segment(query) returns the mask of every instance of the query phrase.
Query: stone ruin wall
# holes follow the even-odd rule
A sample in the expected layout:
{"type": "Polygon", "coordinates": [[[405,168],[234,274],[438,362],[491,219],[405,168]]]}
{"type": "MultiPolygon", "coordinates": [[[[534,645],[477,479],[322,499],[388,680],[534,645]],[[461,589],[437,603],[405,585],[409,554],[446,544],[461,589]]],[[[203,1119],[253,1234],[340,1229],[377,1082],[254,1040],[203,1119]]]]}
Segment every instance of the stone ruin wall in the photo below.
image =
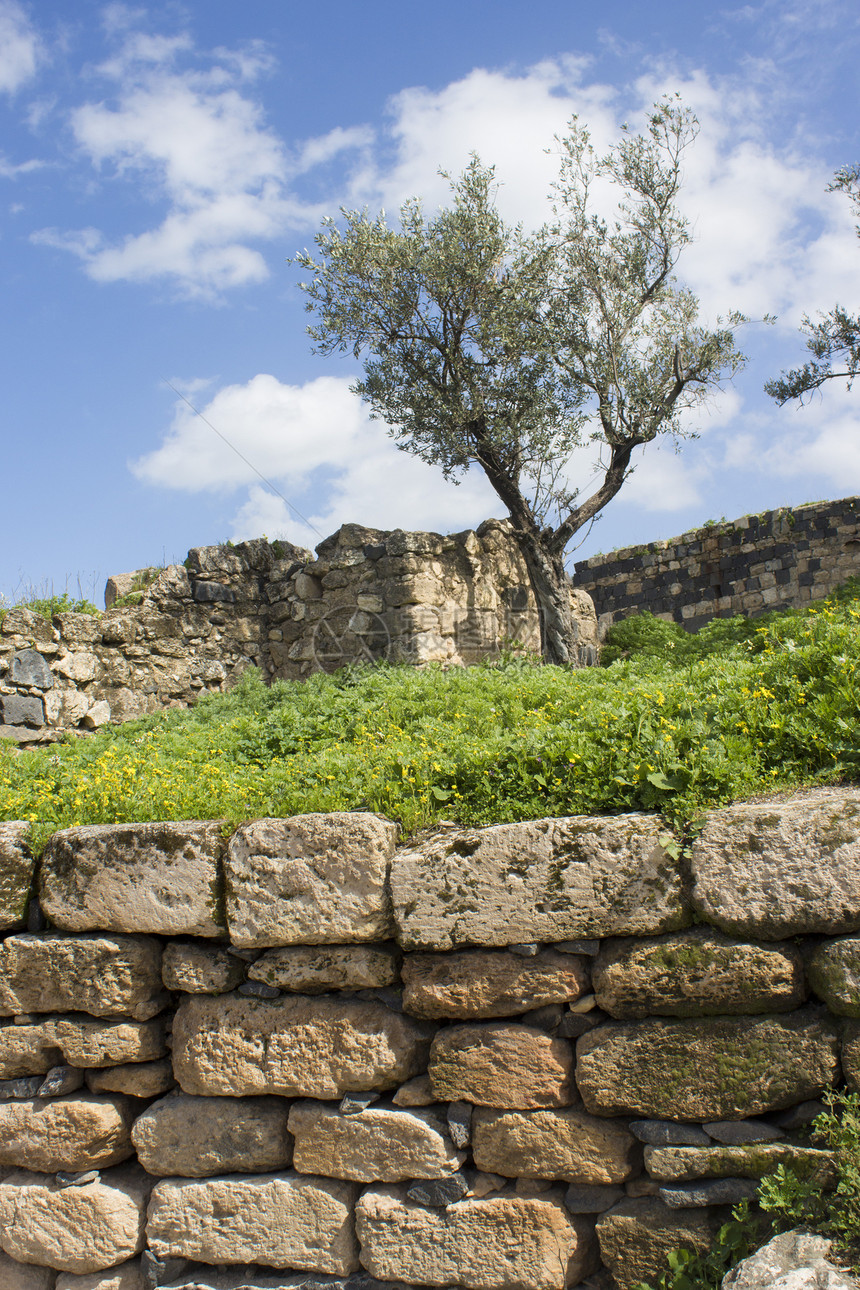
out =
{"type": "Polygon", "coordinates": [[[644,610],[695,630],[715,616],[752,615],[784,607],[801,607],[825,596],[850,576],[860,576],[860,497],[823,502],[747,516],[734,522],[709,525],[674,539],[625,548],[576,563],[574,583],[592,596],[598,614],[621,618],[644,610]]]}
{"type": "MultiPolygon", "coordinates": [[[[124,575],[108,580],[105,614],[97,616],[60,612],[50,622],[25,609],[11,609],[0,624],[0,734],[26,745],[56,738],[67,730],[87,730],[168,707],[192,704],[201,693],[226,689],[252,664],[268,679],[299,679],[358,660],[467,665],[495,655],[508,643],[539,649],[538,616],[525,565],[506,522],[490,520],[475,530],[444,537],[433,533],[385,532],[348,524],[317,546],[317,555],[286,543],[261,540],[192,549],[185,563],[160,570],[141,594],[133,592],[140,575],[124,575]]],[[[597,625],[592,603],[583,591],[573,591],[581,664],[597,662],[597,625]]]]}
{"type": "Polygon", "coordinates": [[[25,825],[0,824],[0,1284],[4,1290],[147,1290],[158,1285],[225,1290],[396,1290],[428,1286],[483,1290],[607,1289],[656,1279],[672,1247],[706,1248],[731,1203],[754,1192],[757,1178],[785,1161],[833,1187],[833,1159],[802,1136],[825,1091],[842,1079],[860,1089],[860,790],[831,789],[710,812],[689,856],[681,859],[656,815],[552,819],[473,830],[446,827],[398,849],[393,823],[359,812],[250,822],[226,839],[218,823],[98,825],[57,832],[38,863],[28,854],[25,825]]]}

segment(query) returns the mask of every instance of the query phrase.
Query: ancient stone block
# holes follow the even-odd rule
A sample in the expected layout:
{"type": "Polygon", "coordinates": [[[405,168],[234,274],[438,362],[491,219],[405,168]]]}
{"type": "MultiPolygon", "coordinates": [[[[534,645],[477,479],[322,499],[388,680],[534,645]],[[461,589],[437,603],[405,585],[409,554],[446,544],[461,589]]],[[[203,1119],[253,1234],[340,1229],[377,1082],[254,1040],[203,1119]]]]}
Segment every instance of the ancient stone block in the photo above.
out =
{"type": "Polygon", "coordinates": [[[45,711],[42,698],[26,695],[6,695],[0,697],[0,717],[5,725],[12,726],[22,726],[34,729],[42,727],[45,723],[45,711]]]}
{"type": "Polygon", "coordinates": [[[165,1051],[163,1026],[160,1019],[143,1022],[117,1022],[81,1019],[77,1017],[57,1017],[34,1024],[0,1024],[0,1079],[15,1079],[19,1077],[44,1073],[63,1062],[80,1067],[95,1067],[124,1062],[148,1061],[163,1056],[165,1051]]]}
{"type": "Polygon", "coordinates": [[[228,952],[226,948],[191,942],[171,941],[165,946],[162,961],[162,981],[168,990],[192,993],[217,994],[232,990],[244,980],[245,964],[228,952]]]}
{"type": "Polygon", "coordinates": [[[502,946],[514,943],[616,935],[651,935],[688,925],[678,867],[660,842],[665,831],[656,817],[647,814],[610,817],[576,817],[540,820],[447,834],[420,847],[400,850],[392,862],[391,884],[399,940],[405,948],[446,950],[462,945],[502,946]]]}
{"type": "Polygon", "coordinates": [[[147,1235],[150,1247],[157,1257],[185,1257],[215,1264],[251,1262],[278,1268],[304,1269],[342,1276],[358,1269],[358,1251],[354,1233],[353,1207],[359,1189],[353,1183],[288,1173],[242,1177],[218,1177],[200,1181],[166,1180],[155,1185],[149,1210],[147,1235]]]}
{"type": "Polygon", "coordinates": [[[469,1290],[497,1290],[501,1285],[512,1290],[559,1290],[575,1284],[594,1269],[596,1263],[591,1221],[569,1215],[558,1193],[549,1192],[539,1197],[489,1196],[479,1199],[466,1198],[443,1209],[430,1209],[408,1201],[402,1188],[382,1187],[365,1191],[356,1207],[356,1227],[362,1250],[362,1262],[371,1275],[383,1281],[401,1280],[414,1285],[454,1285],[469,1290]]]}
{"type": "Polygon", "coordinates": [[[596,1228],[602,1260],[614,1277],[620,1290],[630,1290],[639,1282],[654,1283],[668,1268],[668,1255],[674,1249],[685,1249],[695,1253],[705,1253],[710,1247],[722,1220],[720,1213],[716,1215],[700,1210],[672,1210],[657,1198],[644,1197],[625,1201],[599,1217],[596,1228]]]}
{"type": "Polygon", "coordinates": [[[65,931],[93,930],[215,937],[223,934],[222,893],[217,864],[223,847],[219,823],[170,822],[141,824],[94,825],[67,829],[52,835],[44,853],[41,875],[41,901],[48,918],[65,931]]]}
{"type": "Polygon", "coordinates": [[[860,929],[860,790],[830,788],[806,791],[795,800],[762,804],[741,804],[707,814],[707,823],[692,849],[693,905],[704,920],[731,934],[774,941],[809,932],[836,935],[860,929]]]}
{"type": "Polygon", "coordinates": [[[140,1162],[149,1174],[200,1177],[229,1172],[267,1172],[288,1167],[292,1161],[292,1139],[287,1129],[289,1102],[275,1097],[245,1098],[215,1097],[198,1098],[175,1092],[150,1105],[135,1121],[131,1135],[140,1162]]]}
{"type": "Polygon", "coordinates": [[[346,1115],[318,1101],[295,1102],[290,1110],[289,1127],[295,1138],[294,1165],[302,1172],[369,1182],[395,1182],[443,1177],[456,1171],[466,1158],[452,1147],[444,1118],[424,1110],[403,1110],[373,1106],[357,1115],[346,1115]]]}
{"type": "Polygon", "coordinates": [[[30,649],[14,652],[10,660],[9,679],[13,685],[44,690],[48,690],[53,687],[54,679],[47,661],[40,652],[30,649]]]}
{"type": "Polygon", "coordinates": [[[29,828],[24,822],[0,822],[0,932],[26,924],[28,901],[33,880],[34,862],[26,843],[29,828]]]}
{"type": "Polygon", "coordinates": [[[386,879],[396,837],[396,825],[379,817],[364,813],[335,812],[328,814],[311,814],[280,820],[260,820],[240,827],[230,840],[226,860],[227,916],[231,939],[236,945],[252,947],[385,940],[393,934],[386,879]]]}
{"type": "Polygon", "coordinates": [[[567,1041],[553,1038],[541,1031],[517,1024],[488,1023],[447,1027],[440,1031],[432,1045],[428,1070],[435,1095],[441,1101],[467,1101],[477,1105],[522,1109],[568,1105],[578,1099],[573,1081],[573,1050],[567,1041]]]}
{"type": "Polygon", "coordinates": [[[750,1014],[791,1010],[799,1006],[806,996],[803,963],[799,950],[794,945],[776,946],[759,943],[739,943],[712,929],[694,928],[687,931],[648,939],[624,939],[605,943],[593,966],[593,985],[598,1005],[615,1018],[643,1018],[650,1015],[696,1016],[722,1014],[750,1014]]]}
{"type": "Polygon", "coordinates": [[[376,1002],[296,995],[270,1001],[229,995],[216,998],[195,995],[184,1000],[177,1011],[173,1032],[174,1073],[184,1091],[188,1093],[238,1095],[271,1093],[332,1099],[347,1093],[391,1088],[425,1069],[432,1029],[425,1024],[411,1020],[376,1002]]]}
{"type": "Polygon", "coordinates": [[[769,1287],[791,1290],[857,1290],[858,1280],[827,1259],[833,1243],[826,1238],[798,1228],[776,1236],[750,1256],[734,1266],[726,1275],[722,1283],[726,1290],[765,1290],[769,1287]]]}
{"type": "Polygon", "coordinates": [[[146,1277],[141,1258],[135,1258],[107,1271],[80,1276],[69,1273],[61,1273],[57,1276],[55,1290],[153,1290],[152,1282],[146,1277]]]}
{"type": "Polygon", "coordinates": [[[777,1016],[670,1020],[654,1019],[632,1024],[610,1022],[582,1035],[577,1044],[577,1085],[588,1110],[601,1115],[632,1114],[699,1121],[721,1118],[738,1119],[791,1105],[816,1095],[834,1083],[839,1069],[838,1038],[833,1024],[817,1009],[806,1008],[777,1016]]]}
{"type": "Polygon", "coordinates": [[[399,950],[394,946],[342,945],[309,946],[278,947],[267,951],[249,967],[248,977],[285,990],[313,994],[323,993],[330,990],[353,990],[385,987],[398,981],[399,950]]]}
{"type": "Polygon", "coordinates": [[[447,954],[415,954],[406,956],[403,963],[404,1007],[410,1014],[423,1017],[483,1018],[508,1016],[553,1003],[577,999],[589,989],[589,974],[582,958],[547,950],[527,959],[503,952],[471,951],[447,954]]]}
{"type": "Polygon", "coordinates": [[[0,1285],[5,1290],[54,1290],[56,1273],[53,1269],[20,1263],[0,1251],[0,1285]]]}
{"type": "Polygon", "coordinates": [[[807,962],[807,973],[811,988],[822,1002],[826,1003],[831,1012],[845,1016],[860,1017],[860,936],[848,936],[836,940],[824,941],[815,948],[807,962]]]}
{"type": "Polygon", "coordinates": [[[168,1057],[159,1061],[131,1063],[103,1068],[89,1069],[86,1073],[87,1087],[94,1092],[117,1092],[140,1098],[152,1098],[165,1092],[173,1086],[174,1082],[172,1064],[168,1057]]]}
{"type": "Polygon", "coordinates": [[[833,1155],[827,1151],[780,1142],[737,1146],[687,1147],[678,1146],[646,1147],[644,1151],[645,1166],[650,1176],[663,1181],[684,1181],[697,1179],[734,1177],[759,1178],[771,1173],[781,1164],[825,1188],[833,1188],[837,1180],[833,1155]]]}
{"type": "Polygon", "coordinates": [[[48,1100],[39,1098],[0,1104],[0,1165],[48,1172],[85,1170],[119,1164],[134,1154],[129,1132],[135,1115],[131,1102],[121,1097],[80,1095],[48,1100]]]}
{"type": "Polygon", "coordinates": [[[120,1166],[104,1173],[98,1180],[80,1186],[64,1187],[44,1175],[21,1170],[7,1174],[0,1184],[0,1229],[3,1248],[12,1258],[74,1273],[90,1273],[113,1267],[137,1254],[144,1244],[144,1220],[151,1180],[136,1166],[120,1166]]]}
{"type": "Polygon", "coordinates": [[[26,1013],[79,1011],[98,1016],[126,1015],[138,1020],[147,1020],[162,1010],[168,998],[161,989],[161,945],[155,938],[139,936],[110,936],[88,935],[69,937],[54,933],[10,935],[0,946],[0,1016],[26,1013]]]}
{"type": "Polygon", "coordinates": [[[473,1154],[476,1166],[481,1170],[512,1178],[525,1177],[562,1180],[582,1184],[603,1185],[623,1182],[639,1169],[642,1149],[624,1126],[576,1109],[524,1111],[499,1111],[477,1108],[472,1117],[473,1154]]]}

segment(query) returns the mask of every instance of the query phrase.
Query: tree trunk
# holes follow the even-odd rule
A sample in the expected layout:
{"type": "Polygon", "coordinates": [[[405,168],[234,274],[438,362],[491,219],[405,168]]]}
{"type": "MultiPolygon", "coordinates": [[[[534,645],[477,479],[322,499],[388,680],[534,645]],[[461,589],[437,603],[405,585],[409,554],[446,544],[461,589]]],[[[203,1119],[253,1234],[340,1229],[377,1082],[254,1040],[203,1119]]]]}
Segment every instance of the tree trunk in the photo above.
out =
{"type": "Polygon", "coordinates": [[[560,665],[579,666],[578,627],[572,611],[569,577],[564,568],[563,556],[547,551],[538,534],[520,530],[515,532],[518,544],[526,563],[539,614],[541,646],[541,652],[545,662],[560,665]]]}

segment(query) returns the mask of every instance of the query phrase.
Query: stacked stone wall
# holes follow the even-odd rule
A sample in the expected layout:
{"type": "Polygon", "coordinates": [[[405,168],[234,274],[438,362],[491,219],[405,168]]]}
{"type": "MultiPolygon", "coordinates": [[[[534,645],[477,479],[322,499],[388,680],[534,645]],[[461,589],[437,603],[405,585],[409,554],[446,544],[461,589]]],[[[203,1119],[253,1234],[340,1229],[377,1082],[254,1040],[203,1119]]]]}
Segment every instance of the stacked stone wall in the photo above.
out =
{"type": "MultiPolygon", "coordinates": [[[[430,533],[385,532],[348,524],[318,546],[317,554],[280,542],[259,541],[192,549],[185,563],[109,579],[104,615],[57,613],[50,622],[26,609],[13,609],[0,621],[0,735],[28,744],[53,739],[70,730],[84,731],[172,706],[188,706],[203,692],[225,690],[250,666],[257,666],[266,680],[301,678],[350,663],[380,661],[458,665],[475,663],[512,644],[528,649],[539,649],[539,620],[526,568],[506,522],[488,521],[477,530],[446,536],[430,533]]],[[[589,596],[572,589],[580,664],[597,660],[597,622],[589,596]]]]}
{"type": "Polygon", "coordinates": [[[622,618],[644,610],[695,630],[715,616],[754,615],[781,607],[800,607],[825,596],[849,577],[860,575],[860,498],[845,499],[781,509],[703,527],[672,539],[619,550],[575,564],[575,585],[591,594],[598,614],[622,618]]]}
{"type": "Polygon", "coordinates": [[[731,1202],[754,1193],[758,1177],[785,1161],[832,1188],[834,1161],[803,1135],[823,1093],[841,1081],[860,1088],[860,791],[820,789],[789,800],[710,812],[689,856],[681,855],[654,815],[553,819],[470,830],[447,826],[398,849],[395,826],[379,817],[353,812],[255,821],[226,837],[217,823],[102,825],[63,830],[34,861],[23,824],[0,824],[0,1284],[4,1290],[141,1290],[158,1285],[236,1290],[401,1290],[424,1286],[524,1290],[620,1286],[656,1278],[673,1247],[706,1248],[731,1202]]]}

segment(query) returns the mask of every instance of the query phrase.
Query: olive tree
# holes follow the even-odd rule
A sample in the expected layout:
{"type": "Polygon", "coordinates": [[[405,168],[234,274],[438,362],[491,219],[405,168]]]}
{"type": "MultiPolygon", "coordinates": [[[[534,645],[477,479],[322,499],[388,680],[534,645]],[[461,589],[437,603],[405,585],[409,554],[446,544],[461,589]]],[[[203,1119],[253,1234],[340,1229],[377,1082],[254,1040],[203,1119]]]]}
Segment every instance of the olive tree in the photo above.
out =
{"type": "Polygon", "coordinates": [[[329,217],[316,237],[316,253],[306,251],[294,258],[311,276],[301,285],[316,323],[308,328],[319,354],[350,351],[363,361],[363,378],[352,387],[388,425],[399,447],[440,468],[452,482],[474,465],[480,466],[508,512],[540,612],[542,654],[548,662],[567,664],[576,658],[569,578],[563,560],[571,539],[615,497],[632,469],[635,450],[661,436],[688,437],[683,415],[743,364],[732,329],[743,320],[736,313],[710,330],[698,322],[698,300],[674,279],[675,262],[692,237],[678,206],[683,154],[699,130],[695,117],[675,99],[656,104],[644,135],[627,132],[605,156],[596,155],[585,127],[574,118],[559,145],[560,165],[547,224],[531,234],[505,223],[497,208],[494,172],[476,157],[451,184],[451,204],[427,218],[417,198],[402,206],[398,227],[390,227],[384,214],[342,210],[340,223],[329,217]],[[597,475],[593,488],[580,491],[569,476],[590,446],[597,475]],[[597,195],[603,207],[611,197],[611,219],[594,209],[597,195]]]}

